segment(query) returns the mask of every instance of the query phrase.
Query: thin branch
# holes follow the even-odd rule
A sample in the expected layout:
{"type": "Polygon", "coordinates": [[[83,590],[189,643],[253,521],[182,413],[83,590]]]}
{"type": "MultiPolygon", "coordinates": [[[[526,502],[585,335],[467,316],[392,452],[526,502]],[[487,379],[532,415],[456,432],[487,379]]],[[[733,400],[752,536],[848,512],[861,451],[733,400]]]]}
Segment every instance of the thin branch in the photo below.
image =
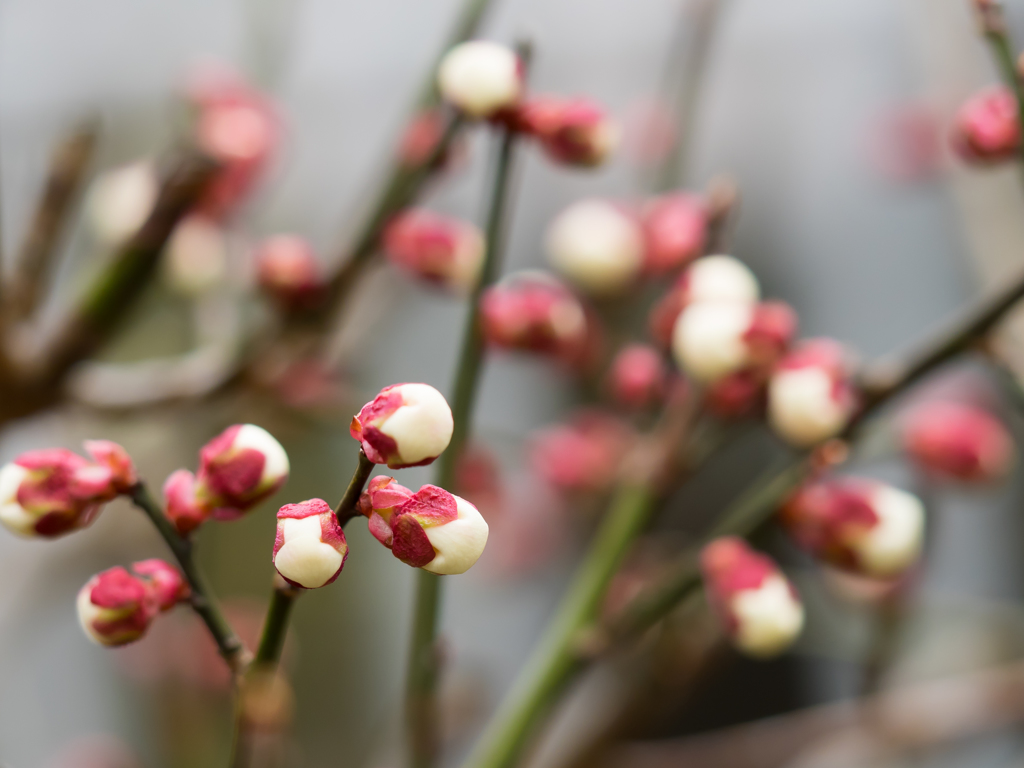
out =
{"type": "Polygon", "coordinates": [[[359,450],[357,467],[343,496],[334,510],[339,523],[343,528],[351,518],[359,516],[358,505],[363,490],[375,465],[369,460],[364,451],[359,450]]]}
{"type": "MultiPolygon", "coordinates": [[[[981,30],[992,50],[1001,78],[1014,95],[1017,103],[1019,124],[1024,126],[1024,84],[1018,71],[1012,42],[1009,36],[1004,17],[1002,4],[996,0],[975,0],[975,7],[978,14],[981,30]]],[[[1024,161],[1024,141],[1018,149],[1024,161]]]]}
{"type": "Polygon", "coordinates": [[[275,585],[265,619],[260,642],[253,662],[253,666],[265,669],[278,665],[285,640],[290,612],[300,591],[280,579],[276,579],[275,585]]]}

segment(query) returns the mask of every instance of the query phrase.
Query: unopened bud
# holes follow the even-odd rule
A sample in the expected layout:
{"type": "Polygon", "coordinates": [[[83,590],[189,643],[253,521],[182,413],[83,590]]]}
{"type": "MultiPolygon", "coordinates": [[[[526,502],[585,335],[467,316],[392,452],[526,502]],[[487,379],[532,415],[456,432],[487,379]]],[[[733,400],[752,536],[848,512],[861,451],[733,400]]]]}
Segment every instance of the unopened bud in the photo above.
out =
{"type": "Polygon", "coordinates": [[[290,468],[287,454],[278,441],[264,429],[252,424],[231,426],[200,449],[200,466],[197,478],[197,497],[212,509],[214,518],[224,520],[236,519],[257,504],[277,491],[287,480],[290,468]]]}
{"type": "Polygon", "coordinates": [[[277,235],[266,240],[257,248],[256,257],[259,283],[263,290],[286,308],[295,309],[317,304],[322,299],[326,283],[322,268],[312,247],[306,239],[296,235],[277,235]]]}
{"type": "Polygon", "coordinates": [[[682,267],[702,254],[707,236],[708,212],[704,201],[698,196],[685,193],[675,193],[656,198],[649,203],[644,210],[644,226],[646,237],[645,270],[651,274],[664,274],[682,267]]]}
{"type": "Polygon", "coordinates": [[[398,558],[409,565],[442,575],[453,575],[465,572],[478,560],[484,549],[488,535],[488,525],[474,505],[436,486],[426,485],[415,493],[386,477],[373,478],[361,501],[360,510],[369,517],[369,531],[398,558]]]}
{"type": "Polygon", "coordinates": [[[832,565],[875,578],[888,578],[898,575],[917,560],[921,551],[925,524],[924,506],[916,496],[877,481],[860,478],[841,478],[809,483],[793,494],[781,508],[780,517],[798,543],[832,565]]]}
{"type": "Polygon", "coordinates": [[[704,403],[708,410],[720,419],[731,420],[746,417],[763,412],[765,401],[765,386],[769,372],[754,368],[746,368],[727,375],[708,384],[704,391],[704,403]]]}
{"type": "Polygon", "coordinates": [[[458,219],[442,216],[423,209],[409,209],[396,216],[386,228],[383,239],[385,251],[392,263],[415,276],[453,291],[467,293],[477,282],[484,262],[485,242],[482,234],[476,226],[458,219]]]}
{"type": "Polygon", "coordinates": [[[169,285],[183,295],[194,296],[202,294],[218,286],[224,281],[228,266],[228,246],[226,232],[217,222],[202,214],[191,214],[180,221],[173,231],[164,254],[163,264],[165,277],[169,285]]]}
{"type": "Polygon", "coordinates": [[[986,411],[974,406],[953,402],[933,402],[917,406],[906,418],[903,425],[902,443],[907,453],[922,468],[936,475],[971,482],[989,482],[1003,477],[1009,472],[1015,453],[1012,440],[1005,426],[986,411]]]}
{"type": "Polygon", "coordinates": [[[88,637],[98,644],[109,646],[125,645],[139,639],[145,634],[153,620],[160,612],[168,610],[189,595],[188,588],[181,576],[171,565],[158,560],[146,560],[134,565],[131,573],[120,565],[93,576],[80,591],[77,600],[77,607],[80,624],[88,637]]]}
{"type": "Polygon", "coordinates": [[[161,612],[167,611],[190,597],[190,588],[177,568],[161,559],[154,558],[133,563],[131,571],[142,580],[156,601],[157,606],[161,612]]]}
{"type": "Polygon", "coordinates": [[[522,69],[520,62],[514,51],[505,46],[490,41],[468,41],[455,46],[442,59],[438,72],[438,87],[444,99],[469,116],[475,118],[488,118],[505,109],[513,107],[519,100],[523,86],[522,69]]]}
{"type": "Polygon", "coordinates": [[[428,109],[414,116],[407,126],[399,144],[398,155],[403,164],[410,168],[417,168],[425,163],[431,156],[442,139],[444,134],[444,117],[441,111],[437,109],[428,109]]]}
{"type": "Polygon", "coordinates": [[[773,430],[786,441],[798,447],[808,447],[841,433],[848,423],[857,406],[856,394],[850,382],[850,374],[846,351],[834,340],[821,338],[803,342],[781,360],[769,381],[768,416],[773,430]]]}
{"type": "Polygon", "coordinates": [[[610,387],[612,395],[616,402],[628,408],[640,409],[648,407],[661,400],[667,388],[668,373],[662,356],[655,348],[640,344],[631,344],[621,350],[613,360],[610,375],[610,387]]]}
{"type": "Polygon", "coordinates": [[[1003,86],[998,86],[987,89],[976,95],[963,105],[957,114],[952,137],[952,145],[964,160],[977,163],[989,163],[1010,159],[1017,153],[1021,142],[1021,128],[1017,100],[1011,90],[1003,86]]]}
{"type": "Polygon", "coordinates": [[[800,634],[804,623],[804,609],[795,588],[770,558],[751,549],[744,540],[735,537],[715,539],[702,550],[700,560],[708,600],[718,615],[727,634],[737,649],[751,656],[763,658],[777,655],[787,649],[800,634]]]}
{"type": "Polygon", "coordinates": [[[451,410],[442,394],[432,386],[421,383],[405,383],[387,386],[353,418],[350,427],[351,436],[361,443],[363,451],[372,462],[387,465],[393,469],[431,464],[448,446],[453,432],[453,419],[451,410]]]}
{"type": "Polygon", "coordinates": [[[579,412],[567,423],[550,427],[538,432],[531,441],[531,463],[535,471],[553,486],[563,491],[581,493],[603,491],[610,487],[618,477],[622,461],[633,440],[632,430],[622,419],[597,410],[585,410],[579,412]]]}
{"type": "Polygon", "coordinates": [[[590,167],[602,164],[614,148],[618,138],[618,130],[603,109],[589,100],[582,98],[564,98],[547,96],[529,99],[517,109],[515,119],[516,125],[537,139],[547,155],[557,162],[569,165],[590,167]]]}
{"type": "Polygon", "coordinates": [[[283,506],[277,514],[277,532],[273,554],[273,562],[279,574],[293,586],[310,589],[322,587],[333,582],[341,572],[348,554],[348,547],[343,530],[331,507],[322,499],[312,499],[307,501],[283,506]]]}
{"type": "Polygon", "coordinates": [[[110,470],[112,486],[120,494],[128,493],[133,486],[138,482],[138,476],[133,461],[124,448],[117,443],[107,440],[88,440],[84,442],[84,449],[96,463],[106,467],[110,470]]]}
{"type": "Polygon", "coordinates": [[[102,173],[92,185],[88,195],[87,208],[92,229],[104,245],[112,246],[122,243],[136,233],[149,216],[156,202],[159,191],[159,181],[154,164],[147,159],[102,173]]]}
{"type": "Polygon", "coordinates": [[[549,260],[555,268],[586,291],[598,294],[615,292],[634,282],[643,267],[644,245],[642,228],[635,219],[614,204],[601,200],[591,199],[574,203],[557,216],[548,229],[545,241],[549,260]]]}
{"type": "Polygon", "coordinates": [[[164,510],[166,517],[172,522],[179,533],[185,535],[197,528],[212,514],[213,509],[205,499],[199,496],[195,477],[193,473],[183,468],[172,473],[165,482],[163,489],[165,503],[164,510]]]}

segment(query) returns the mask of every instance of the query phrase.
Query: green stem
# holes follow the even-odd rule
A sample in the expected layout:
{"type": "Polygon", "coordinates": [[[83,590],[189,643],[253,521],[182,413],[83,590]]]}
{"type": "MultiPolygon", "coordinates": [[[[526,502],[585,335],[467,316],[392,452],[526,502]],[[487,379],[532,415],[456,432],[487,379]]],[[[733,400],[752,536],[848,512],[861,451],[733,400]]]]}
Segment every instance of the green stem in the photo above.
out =
{"type": "MultiPolygon", "coordinates": [[[[438,460],[437,485],[453,490],[458,459],[465,447],[470,431],[483,360],[484,342],[480,326],[480,297],[494,281],[499,271],[502,256],[517,134],[505,128],[502,134],[494,171],[486,230],[486,255],[481,276],[469,299],[469,307],[457,370],[452,405],[454,428],[449,446],[438,460]]],[[[421,569],[417,574],[417,587],[407,684],[407,708],[411,763],[414,768],[430,768],[436,764],[439,751],[436,694],[439,669],[436,641],[441,592],[440,576],[421,569]]]]}
{"type": "Polygon", "coordinates": [[[190,605],[206,625],[222,656],[236,676],[245,670],[251,655],[224,616],[214,599],[205,578],[194,559],[192,542],[180,535],[155,501],[145,485],[140,481],[129,492],[130,498],[150,519],[174,555],[191,588],[190,605]]]}
{"type": "Polygon", "coordinates": [[[254,662],[255,667],[264,669],[276,666],[279,661],[287,632],[288,620],[295,600],[299,594],[298,590],[289,586],[276,585],[273,591],[271,601],[268,608],[260,641],[254,662]]]}
{"type": "Polygon", "coordinates": [[[369,460],[364,451],[360,449],[357,467],[343,496],[336,507],[335,512],[339,523],[343,528],[350,519],[359,515],[357,508],[361,494],[375,465],[369,460]]]}

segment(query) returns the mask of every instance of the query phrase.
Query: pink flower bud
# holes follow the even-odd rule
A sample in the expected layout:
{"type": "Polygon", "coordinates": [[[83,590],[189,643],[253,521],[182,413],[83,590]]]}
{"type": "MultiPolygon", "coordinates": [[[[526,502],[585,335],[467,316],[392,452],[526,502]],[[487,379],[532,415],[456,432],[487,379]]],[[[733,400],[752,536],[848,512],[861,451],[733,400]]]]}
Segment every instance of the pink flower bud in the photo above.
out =
{"type": "Polygon", "coordinates": [[[168,611],[179,603],[189,598],[190,594],[189,586],[177,568],[160,559],[154,558],[134,563],[131,571],[143,580],[154,597],[160,611],[168,611]]]}
{"type": "Polygon", "coordinates": [[[95,519],[105,502],[112,500],[125,488],[125,481],[131,477],[119,462],[127,457],[119,446],[109,443],[111,457],[115,452],[110,446],[117,448],[122,455],[111,462],[94,463],[64,448],[45,449],[26,452],[0,469],[0,522],[15,533],[28,537],[37,536],[52,538],[89,525],[95,519]]]}
{"type": "Polygon", "coordinates": [[[111,471],[113,488],[120,494],[128,493],[138,482],[138,476],[132,460],[125,449],[118,444],[107,440],[88,440],[83,443],[86,451],[96,463],[106,467],[111,471]]]}
{"type": "Polygon", "coordinates": [[[90,188],[86,205],[89,222],[97,238],[106,246],[115,246],[125,241],[136,233],[149,216],[158,197],[160,184],[155,165],[149,160],[143,160],[104,172],[95,181],[90,188]]]}
{"type": "Polygon", "coordinates": [[[403,165],[412,168],[417,168],[428,160],[443,137],[445,128],[444,116],[439,109],[430,109],[415,115],[407,126],[399,144],[398,155],[403,165]]]}
{"type": "Polygon", "coordinates": [[[612,395],[616,402],[628,408],[639,409],[646,408],[660,401],[664,395],[667,387],[668,371],[661,355],[654,347],[638,344],[632,344],[625,347],[617,354],[612,363],[610,377],[610,386],[612,395]]]}
{"type": "Polygon", "coordinates": [[[1014,457],[1013,442],[1004,425],[982,409],[970,405],[953,402],[932,402],[916,407],[904,421],[902,438],[904,449],[922,468],[937,475],[972,482],[987,482],[1001,478],[1008,473],[1014,457]]]}
{"type": "Polygon", "coordinates": [[[280,575],[292,585],[309,589],[318,588],[333,582],[341,572],[348,554],[348,547],[343,530],[331,507],[322,499],[312,499],[301,503],[284,505],[278,512],[277,533],[273,553],[274,565],[280,575]]]}
{"type": "Polygon", "coordinates": [[[164,512],[180,534],[186,535],[203,523],[211,514],[213,510],[205,500],[199,497],[195,476],[189,470],[181,469],[172,473],[165,482],[163,489],[165,504],[164,512]]]}
{"type": "Polygon", "coordinates": [[[1007,87],[999,86],[984,90],[970,99],[958,112],[953,131],[952,141],[954,149],[967,161],[978,163],[995,162],[1008,159],[1014,156],[1020,147],[1021,131],[1017,101],[1012,92],[1007,87]]]}
{"type": "Polygon", "coordinates": [[[752,304],[758,301],[760,290],[755,276],[742,262],[730,256],[714,255],[697,259],[684,271],[671,289],[652,310],[649,321],[651,333],[657,342],[666,348],[670,346],[676,322],[682,310],[691,304],[706,302],[727,302],[752,304]]]}
{"type": "Polygon", "coordinates": [[[863,478],[842,478],[809,483],[802,487],[786,501],[780,512],[781,519],[798,542],[817,556],[834,565],[869,577],[888,578],[897,575],[915,562],[921,551],[925,522],[925,509],[917,497],[883,483],[863,478]]]}
{"type": "Polygon", "coordinates": [[[748,368],[734,372],[708,384],[704,392],[704,403],[710,412],[719,418],[728,420],[742,418],[763,412],[765,404],[765,386],[768,376],[768,372],[757,368],[748,368]]]}
{"type": "Polygon", "coordinates": [[[207,506],[213,509],[214,518],[225,520],[235,519],[278,490],[287,480],[290,468],[287,455],[280,443],[263,428],[250,424],[231,426],[200,449],[200,466],[198,474],[196,496],[207,506]]]}
{"type": "Polygon", "coordinates": [[[703,252],[707,234],[707,209],[701,197],[686,193],[675,193],[653,199],[644,210],[644,225],[646,238],[645,271],[651,274],[665,274],[681,267],[699,256],[703,252]]]}
{"type": "Polygon", "coordinates": [[[618,131],[603,109],[585,98],[533,97],[518,107],[515,122],[520,128],[536,138],[548,156],[557,162],[569,165],[590,167],[602,164],[617,143],[618,131]]]}
{"type": "Polygon", "coordinates": [[[470,117],[477,118],[489,118],[501,111],[513,107],[518,102],[523,88],[522,66],[514,51],[502,45],[490,41],[475,40],[462,43],[449,50],[440,63],[438,71],[438,87],[444,99],[470,117]]]}
{"type": "Polygon", "coordinates": [[[145,560],[132,566],[133,573],[120,566],[114,567],[92,577],[80,591],[77,600],[78,617],[86,635],[96,643],[107,646],[119,646],[134,642],[144,635],[155,617],[188,597],[189,590],[181,576],[172,566],[159,560],[145,560]]]}
{"type": "Polygon", "coordinates": [[[467,293],[478,281],[485,254],[485,241],[479,229],[470,223],[436,214],[424,209],[409,209],[395,216],[386,228],[383,238],[384,248],[390,261],[398,267],[429,282],[460,293],[467,293]]]}
{"type": "Polygon", "coordinates": [[[644,254],[644,241],[642,228],[635,218],[612,203],[593,198],[574,203],[560,213],[550,225],[546,234],[545,243],[549,260],[556,269],[584,290],[596,294],[615,292],[634,282],[642,270],[644,254]]]}
{"type": "Polygon", "coordinates": [[[277,235],[266,240],[257,248],[256,257],[259,283],[261,288],[286,308],[296,309],[318,304],[322,299],[326,283],[322,268],[309,242],[298,235],[277,235]]]}
{"type": "Polygon", "coordinates": [[[589,340],[588,318],[583,305],[564,285],[545,273],[531,271],[508,276],[486,291],[481,300],[481,320],[484,336],[488,343],[496,347],[545,353],[566,360],[575,360],[581,355],[589,340]]]}
{"type": "Polygon", "coordinates": [[[633,432],[626,423],[616,417],[597,410],[586,410],[576,413],[568,423],[547,428],[538,432],[531,441],[531,465],[537,473],[553,486],[566,492],[600,492],[610,487],[617,478],[622,460],[633,439],[633,432]]]}
{"type": "Polygon", "coordinates": [[[850,375],[846,352],[840,344],[830,339],[821,338],[804,341],[780,361],[770,379],[768,393],[768,413],[771,426],[778,435],[795,446],[808,447],[839,434],[847,425],[857,406],[857,397],[850,380],[850,375]]]}
{"type": "Polygon", "coordinates": [[[387,477],[377,477],[372,480],[361,500],[360,509],[369,519],[369,531],[398,558],[409,565],[442,575],[453,575],[465,572],[478,560],[486,544],[489,526],[475,507],[467,501],[433,485],[424,485],[416,494],[387,477]]]}
{"type": "Polygon", "coordinates": [[[758,304],[709,301],[689,304],[680,314],[674,327],[672,343],[673,354],[678,365],[697,381],[713,382],[744,369],[771,365],[784,352],[796,330],[796,314],[782,302],[765,302],[758,304]]]}
{"type": "Polygon", "coordinates": [[[441,393],[433,387],[423,383],[405,383],[387,386],[353,418],[350,427],[351,436],[360,442],[367,457],[374,463],[385,464],[394,469],[431,464],[448,446],[453,432],[453,417],[449,406],[441,393]]]}
{"type": "Polygon", "coordinates": [[[735,536],[715,539],[702,550],[700,561],[708,600],[720,619],[727,634],[738,650],[755,657],[770,657],[785,651],[799,635],[804,624],[804,609],[795,588],[770,558],[755,551],[744,541],[735,536]]]}

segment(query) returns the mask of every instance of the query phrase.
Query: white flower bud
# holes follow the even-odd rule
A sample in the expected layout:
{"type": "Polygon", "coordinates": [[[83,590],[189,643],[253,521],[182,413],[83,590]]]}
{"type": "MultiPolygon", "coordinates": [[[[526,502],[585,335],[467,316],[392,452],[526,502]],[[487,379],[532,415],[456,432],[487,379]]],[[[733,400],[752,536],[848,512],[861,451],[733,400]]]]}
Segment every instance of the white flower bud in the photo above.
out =
{"type": "Polygon", "coordinates": [[[858,554],[858,559],[865,573],[872,576],[885,577],[899,574],[916,561],[922,549],[925,524],[925,507],[916,496],[888,485],[879,483],[871,492],[871,507],[878,519],[875,525],[865,530],[863,535],[851,542],[851,546],[858,554]]]}
{"type": "Polygon", "coordinates": [[[736,258],[726,255],[713,255],[697,259],[688,267],[685,273],[687,300],[692,303],[718,301],[753,303],[759,300],[760,291],[757,279],[748,267],[736,258]]]}
{"type": "Polygon", "coordinates": [[[227,271],[227,239],[225,231],[216,223],[205,216],[194,214],[183,219],[174,229],[163,256],[163,270],[166,281],[176,291],[186,296],[195,296],[211,290],[223,282],[227,271]]]}
{"type": "Polygon", "coordinates": [[[486,522],[475,506],[461,497],[455,496],[458,515],[458,519],[436,526],[424,527],[425,533],[436,554],[432,560],[421,567],[425,570],[442,575],[452,575],[464,573],[479,559],[486,545],[489,529],[486,522]]]}
{"type": "Polygon", "coordinates": [[[731,602],[731,609],[736,622],[734,642],[739,649],[752,656],[767,657],[776,655],[789,647],[802,631],[804,620],[804,609],[786,578],[780,574],[767,576],[758,588],[738,591],[734,595],[731,602]]]}
{"type": "Polygon", "coordinates": [[[406,383],[386,387],[352,419],[350,434],[361,443],[364,451],[371,461],[397,468],[430,464],[448,447],[453,431],[453,419],[451,410],[442,394],[432,386],[421,383],[406,383]]]}
{"type": "Polygon", "coordinates": [[[28,469],[11,461],[0,468],[0,522],[9,529],[23,536],[33,536],[38,516],[29,513],[18,501],[18,495],[21,484],[29,474],[28,469]]]}
{"type": "Polygon", "coordinates": [[[753,305],[733,302],[705,303],[692,304],[684,309],[675,324],[672,340],[672,352],[678,366],[699,381],[708,382],[716,380],[742,368],[748,360],[748,347],[744,337],[752,322],[754,313],[753,305]]]}
{"type": "Polygon", "coordinates": [[[856,406],[856,395],[850,382],[846,355],[841,345],[831,339],[812,339],[802,343],[781,360],[769,382],[768,397],[768,419],[774,431],[786,441],[798,447],[808,447],[839,434],[846,426],[856,406]]]}
{"type": "Polygon", "coordinates": [[[622,288],[634,280],[642,268],[644,250],[643,233],[637,222],[613,204],[599,200],[582,200],[568,207],[551,223],[546,236],[546,247],[551,264],[580,287],[592,293],[608,293],[622,288]]]}
{"type": "Polygon", "coordinates": [[[522,78],[519,60],[515,53],[505,46],[489,41],[469,41],[456,46],[445,55],[440,64],[438,72],[438,87],[445,100],[473,118],[487,118],[502,109],[513,106],[519,99],[522,88],[522,78]]]}
{"type": "Polygon", "coordinates": [[[92,227],[97,237],[106,245],[116,245],[133,236],[146,220],[153,208],[159,192],[159,183],[156,170],[152,162],[144,160],[103,173],[93,184],[88,196],[87,209],[92,227]]]}
{"type": "Polygon", "coordinates": [[[278,525],[273,558],[275,567],[280,575],[293,585],[309,589],[322,587],[334,581],[341,571],[348,553],[348,548],[343,531],[330,506],[319,498],[300,503],[285,505],[278,513],[278,525]]]}

